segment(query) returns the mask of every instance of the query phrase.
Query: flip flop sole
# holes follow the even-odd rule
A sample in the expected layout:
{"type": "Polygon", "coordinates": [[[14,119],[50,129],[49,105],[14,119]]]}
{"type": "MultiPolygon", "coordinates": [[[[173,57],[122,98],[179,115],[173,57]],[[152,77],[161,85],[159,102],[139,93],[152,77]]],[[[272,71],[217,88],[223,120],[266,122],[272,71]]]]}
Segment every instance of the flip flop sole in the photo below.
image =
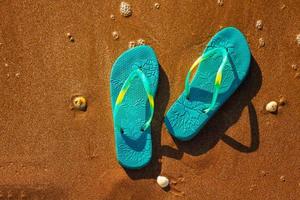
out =
{"type": "Polygon", "coordinates": [[[226,49],[229,55],[229,60],[224,68],[222,77],[223,77],[216,104],[210,112],[206,113],[202,111],[210,105],[215,85],[214,85],[217,72],[219,66],[222,61],[222,57],[216,57],[203,61],[200,65],[191,83],[191,86],[189,99],[187,99],[183,92],[180,97],[175,102],[168,111],[164,120],[169,133],[178,139],[184,141],[189,140],[199,133],[199,132],[207,122],[214,114],[236,90],[245,78],[249,70],[251,55],[248,44],[243,34],[237,29],[233,27],[229,27],[222,30],[215,35],[208,44],[204,52],[204,53],[215,48],[221,47],[226,49]]]}
{"type": "MultiPolygon", "coordinates": [[[[144,131],[141,131],[141,127],[146,122],[150,115],[149,106],[149,102],[143,84],[140,79],[136,78],[132,81],[132,85],[128,90],[120,107],[117,115],[114,119],[114,125],[115,143],[117,159],[123,167],[134,169],[142,168],[150,162],[152,155],[152,150],[151,127],[144,131]],[[121,126],[125,133],[121,133],[116,126],[116,122],[121,126]]],[[[117,59],[113,65],[111,75],[110,82],[111,86],[110,89],[112,108],[114,110],[115,103],[122,87],[122,86],[133,70],[140,69],[149,81],[151,90],[153,95],[156,93],[159,75],[159,67],[156,55],[151,47],[145,45],[133,48],[126,51],[117,59]]]]}

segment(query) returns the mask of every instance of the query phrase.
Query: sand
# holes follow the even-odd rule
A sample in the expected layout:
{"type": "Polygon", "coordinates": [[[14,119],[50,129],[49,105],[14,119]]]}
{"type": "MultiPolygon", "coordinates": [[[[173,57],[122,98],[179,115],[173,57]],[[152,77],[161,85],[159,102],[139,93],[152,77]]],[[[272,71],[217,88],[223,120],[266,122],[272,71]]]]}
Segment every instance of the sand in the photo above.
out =
{"type": "Polygon", "coordinates": [[[1,0],[0,5],[0,64],[1,106],[0,125],[0,199],[72,199],[76,200],[99,199],[263,199],[297,200],[300,195],[300,78],[300,48],[295,39],[300,32],[300,1],[290,0],[275,1],[247,0],[225,0],[221,7],[216,0],[148,1],[128,0],[132,7],[132,17],[122,17],[119,12],[120,1],[93,1],[1,0]],[[214,34],[221,28],[227,26],[236,26],[246,35],[253,55],[250,74],[240,88],[204,128],[199,135],[189,142],[179,142],[171,138],[162,122],[164,114],[183,90],[185,76],[190,66],[214,34]],[[128,42],[143,39],[156,50],[161,68],[160,82],[153,125],[153,160],[145,169],[135,171],[123,169],[116,161],[109,91],[109,78],[112,64],[121,53],[128,48],[128,42]],[[88,105],[86,112],[72,109],[72,99],[78,95],[86,97],[88,105]],[[281,106],[276,114],[267,113],[264,108],[269,101],[280,101],[282,95],[286,100],[286,104],[281,106]],[[163,191],[156,183],[157,175],[168,176],[172,185],[163,191]],[[256,21],[261,19],[264,27],[260,30],[256,29],[256,21]],[[115,41],[112,34],[116,30],[120,37],[115,41]],[[263,48],[258,44],[261,37],[264,42],[263,48]],[[71,42],[68,32],[73,37],[71,42]],[[159,2],[159,8],[154,7],[159,2]]]}

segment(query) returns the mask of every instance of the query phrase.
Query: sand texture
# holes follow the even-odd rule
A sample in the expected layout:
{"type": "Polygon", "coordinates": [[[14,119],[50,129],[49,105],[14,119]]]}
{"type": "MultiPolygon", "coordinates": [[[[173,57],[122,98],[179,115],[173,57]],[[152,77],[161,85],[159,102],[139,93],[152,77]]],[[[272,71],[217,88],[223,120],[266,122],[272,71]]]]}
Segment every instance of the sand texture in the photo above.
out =
{"type": "Polygon", "coordinates": [[[214,200],[219,199],[295,200],[300,199],[300,47],[296,39],[300,31],[300,0],[225,0],[222,6],[215,0],[160,0],[156,1],[128,0],[132,9],[132,15],[125,17],[120,14],[120,0],[0,0],[0,110],[0,199],[88,200],[105,199],[166,199],[214,200]],[[212,36],[221,28],[234,25],[246,35],[253,56],[249,75],[238,90],[192,141],[182,142],[175,140],[169,135],[163,122],[163,116],[183,90],[186,73],[212,36]],[[117,57],[128,48],[129,42],[140,40],[152,46],[157,54],[160,65],[160,81],[156,98],[155,116],[152,124],[153,160],[148,166],[140,170],[124,170],[116,160],[109,88],[111,67],[117,57]],[[88,107],[85,112],[72,107],[73,99],[78,95],[86,98],[88,107]],[[279,102],[281,97],[285,98],[274,115],[265,111],[265,105],[271,101],[279,102]],[[159,174],[170,178],[171,186],[163,190],[157,185],[156,178],[159,174]],[[255,27],[258,20],[262,20],[262,27],[255,27]]]}

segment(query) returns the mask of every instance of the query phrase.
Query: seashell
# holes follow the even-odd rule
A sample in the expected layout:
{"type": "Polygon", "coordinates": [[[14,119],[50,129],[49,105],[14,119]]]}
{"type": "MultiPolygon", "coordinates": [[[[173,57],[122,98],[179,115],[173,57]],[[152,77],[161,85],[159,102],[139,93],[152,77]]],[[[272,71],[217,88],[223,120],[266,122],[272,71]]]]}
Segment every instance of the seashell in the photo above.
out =
{"type": "Polygon", "coordinates": [[[119,38],[119,33],[117,31],[113,31],[115,32],[112,32],[112,36],[114,40],[118,40],[119,38]]]}
{"type": "Polygon", "coordinates": [[[282,96],[279,101],[279,105],[281,105],[282,106],[287,104],[287,102],[286,98],[282,96]]]}
{"type": "Polygon", "coordinates": [[[259,46],[260,48],[265,46],[265,42],[263,38],[260,38],[259,41],[259,46]]]}
{"type": "Polygon", "coordinates": [[[81,96],[78,96],[74,98],[72,102],[73,104],[73,108],[77,110],[84,111],[86,111],[87,107],[87,101],[85,97],[81,96]]]}
{"type": "Polygon", "coordinates": [[[258,30],[262,30],[263,26],[263,24],[262,20],[258,20],[256,23],[256,27],[258,30]]]}
{"type": "Polygon", "coordinates": [[[160,8],[160,4],[159,3],[155,3],[154,6],[157,10],[158,9],[160,8]]]}
{"type": "Polygon", "coordinates": [[[138,39],[137,42],[138,45],[145,45],[145,40],[143,39],[138,39]]]}
{"type": "Polygon", "coordinates": [[[130,4],[125,2],[121,2],[120,7],[120,12],[122,16],[127,17],[131,16],[132,14],[132,9],[130,4]]]}
{"type": "Polygon", "coordinates": [[[266,106],[266,110],[269,112],[273,113],[277,111],[278,106],[277,102],[273,101],[269,102],[266,106]]]}
{"type": "Polygon", "coordinates": [[[218,0],[217,2],[220,7],[224,5],[224,0],[218,0]]]}
{"type": "Polygon", "coordinates": [[[136,45],[135,41],[130,41],[128,44],[128,48],[134,48],[136,45]]]}
{"type": "Polygon", "coordinates": [[[169,179],[167,177],[163,176],[158,176],[157,178],[157,182],[160,187],[163,188],[167,187],[169,184],[169,179]]]}

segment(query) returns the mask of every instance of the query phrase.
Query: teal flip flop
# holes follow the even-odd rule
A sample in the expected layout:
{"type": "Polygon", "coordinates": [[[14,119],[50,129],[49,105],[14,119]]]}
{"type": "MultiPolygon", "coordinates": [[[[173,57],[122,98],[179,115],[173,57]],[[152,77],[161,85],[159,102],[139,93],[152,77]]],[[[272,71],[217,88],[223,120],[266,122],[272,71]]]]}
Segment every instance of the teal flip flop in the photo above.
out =
{"type": "Polygon", "coordinates": [[[123,167],[133,169],[138,169],[143,167],[150,162],[152,155],[151,123],[154,112],[154,99],[157,88],[159,75],[159,65],[153,49],[149,46],[143,45],[125,51],[114,63],[112,69],[110,81],[110,90],[114,124],[115,143],[117,159],[123,167]]]}
{"type": "Polygon", "coordinates": [[[228,27],[223,29],[214,36],[205,48],[204,52],[195,62],[190,69],[186,78],[184,91],[171,107],[167,113],[164,120],[169,133],[178,139],[184,141],[192,139],[201,129],[214,114],[236,90],[245,78],[249,70],[251,55],[248,44],[243,34],[237,29],[233,27],[228,27]],[[198,68],[191,82],[190,80],[191,73],[198,65],[198,68]]]}

